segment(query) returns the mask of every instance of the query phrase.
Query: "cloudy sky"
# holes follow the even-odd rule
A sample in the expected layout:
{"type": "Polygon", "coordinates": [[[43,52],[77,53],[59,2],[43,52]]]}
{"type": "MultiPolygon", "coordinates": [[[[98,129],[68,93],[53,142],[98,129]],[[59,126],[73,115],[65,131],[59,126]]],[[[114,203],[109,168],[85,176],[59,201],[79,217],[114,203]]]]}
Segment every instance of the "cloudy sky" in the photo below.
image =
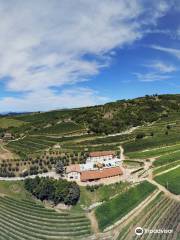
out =
{"type": "Polygon", "coordinates": [[[47,110],[68,107],[75,107],[100,104],[105,102],[157,93],[180,93],[180,0],[174,0],[88,0],[33,0],[29,1],[17,0],[0,0],[0,112],[15,111],[28,111],[47,110]]]}

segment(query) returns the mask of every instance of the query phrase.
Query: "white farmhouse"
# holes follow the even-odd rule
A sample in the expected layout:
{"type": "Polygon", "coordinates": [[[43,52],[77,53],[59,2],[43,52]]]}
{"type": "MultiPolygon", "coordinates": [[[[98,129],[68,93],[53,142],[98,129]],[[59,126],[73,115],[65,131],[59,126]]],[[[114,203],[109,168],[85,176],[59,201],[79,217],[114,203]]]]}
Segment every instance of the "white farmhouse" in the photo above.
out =
{"type": "Polygon", "coordinates": [[[91,152],[88,157],[85,164],[73,164],[69,166],[66,167],[66,175],[68,180],[79,180],[83,181],[97,179],[114,176],[123,174],[122,173],[122,171],[120,167],[122,160],[116,157],[114,151],[103,151],[99,152],[91,152]]]}
{"type": "Polygon", "coordinates": [[[80,180],[81,171],[80,166],[79,164],[73,164],[68,166],[67,165],[66,170],[67,178],[70,180],[80,180]]]}
{"type": "Polygon", "coordinates": [[[97,163],[95,162],[103,163],[104,161],[111,160],[115,157],[115,152],[113,151],[101,151],[97,152],[93,152],[89,153],[89,157],[87,158],[86,163],[97,163]]]}

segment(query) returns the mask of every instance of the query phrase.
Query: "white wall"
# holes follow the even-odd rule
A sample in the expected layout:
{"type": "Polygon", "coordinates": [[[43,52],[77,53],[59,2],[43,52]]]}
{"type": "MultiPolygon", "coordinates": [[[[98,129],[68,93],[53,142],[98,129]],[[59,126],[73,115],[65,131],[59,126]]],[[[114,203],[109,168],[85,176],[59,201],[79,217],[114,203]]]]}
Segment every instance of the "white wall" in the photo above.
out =
{"type": "Polygon", "coordinates": [[[70,180],[72,179],[76,180],[80,180],[80,173],[78,172],[71,172],[67,174],[67,178],[70,180]]]}

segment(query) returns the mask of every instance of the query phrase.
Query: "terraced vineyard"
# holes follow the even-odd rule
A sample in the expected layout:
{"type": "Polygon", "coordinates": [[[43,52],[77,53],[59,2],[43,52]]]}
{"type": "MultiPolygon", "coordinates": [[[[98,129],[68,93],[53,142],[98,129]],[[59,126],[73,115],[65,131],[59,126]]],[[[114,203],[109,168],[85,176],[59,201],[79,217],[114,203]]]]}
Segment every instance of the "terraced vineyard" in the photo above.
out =
{"type": "Polygon", "coordinates": [[[157,197],[148,204],[128,225],[121,229],[119,235],[118,240],[152,240],[150,239],[157,240],[161,239],[166,240],[178,240],[180,236],[180,230],[179,232],[180,222],[180,202],[177,202],[166,197],[164,194],[160,193],[157,197]],[[158,234],[148,233],[144,232],[144,234],[140,236],[135,235],[135,231],[136,227],[141,227],[144,229],[166,229],[173,230],[173,232],[168,234],[158,234]]]}
{"type": "Polygon", "coordinates": [[[163,155],[157,158],[155,162],[154,163],[155,166],[159,166],[167,164],[180,160],[180,149],[176,151],[171,153],[171,152],[165,155],[163,155]]]}
{"type": "MultiPolygon", "coordinates": [[[[174,193],[179,195],[180,183],[178,167],[180,163],[180,114],[179,110],[180,94],[176,97],[170,96],[159,97],[157,102],[157,96],[153,97],[113,103],[95,107],[39,113],[26,114],[8,117],[3,117],[0,122],[1,133],[10,132],[14,139],[3,139],[2,146],[16,155],[17,159],[8,158],[1,166],[3,171],[7,170],[15,173],[17,177],[19,173],[36,174],[51,171],[57,161],[61,160],[65,166],[74,163],[83,163],[86,159],[89,151],[116,150],[117,156],[120,156],[120,145],[125,151],[125,159],[123,163],[123,169],[132,170],[130,177],[135,181],[135,187],[120,193],[114,186],[106,188],[102,186],[97,191],[87,192],[85,188],[80,200],[75,208],[78,211],[70,211],[56,212],[32,201],[31,195],[23,201],[21,196],[19,200],[15,199],[18,188],[10,188],[9,192],[15,191],[7,197],[0,197],[0,239],[5,240],[61,240],[70,239],[79,240],[91,234],[90,222],[86,217],[80,206],[90,206],[97,202],[105,201],[93,210],[98,223],[100,232],[109,227],[127,215],[144,200],[158,191],[156,187],[148,182],[136,184],[145,179],[151,177],[152,171],[154,179],[174,193]],[[167,173],[163,172],[175,167],[177,168],[167,173]]],[[[144,209],[133,220],[129,221],[127,225],[119,226],[119,240],[159,240],[176,240],[180,239],[178,235],[180,208],[180,203],[167,197],[161,193],[144,209]],[[145,234],[140,237],[135,236],[134,229],[138,226],[145,228],[169,228],[175,231],[171,234],[155,235],[145,234]]],[[[4,185],[2,194],[8,194],[6,185],[4,185]]],[[[20,192],[24,191],[21,185],[20,192]]],[[[170,192],[168,196],[174,196],[170,192]]]]}
{"type": "Polygon", "coordinates": [[[61,140],[59,138],[43,137],[35,136],[37,137],[29,136],[17,141],[12,141],[8,143],[7,147],[15,152],[19,153],[23,152],[24,154],[28,154],[38,152],[46,149],[56,144],[56,143],[61,140]]]}
{"type": "Polygon", "coordinates": [[[146,198],[147,198],[149,194],[155,191],[156,187],[148,182],[146,181],[145,181],[131,188],[127,191],[126,192],[119,195],[106,202],[98,207],[97,208],[95,212],[98,221],[99,227],[102,231],[103,230],[107,227],[113,224],[124,216],[139,204],[146,198]]]}
{"type": "Polygon", "coordinates": [[[169,164],[164,165],[156,168],[153,170],[153,174],[154,176],[161,173],[162,172],[163,172],[167,170],[175,167],[180,166],[180,160],[173,162],[169,164]]]}
{"type": "Polygon", "coordinates": [[[158,176],[155,177],[155,180],[159,183],[165,187],[170,191],[175,194],[180,194],[180,167],[179,167],[175,169],[167,172],[158,176]]]}
{"type": "Polygon", "coordinates": [[[0,239],[17,240],[58,240],[69,239],[67,240],[75,239],[79,240],[83,237],[87,236],[91,233],[91,229],[89,220],[83,214],[79,213],[69,213],[65,212],[59,213],[51,209],[47,209],[42,206],[44,205],[37,204],[31,201],[25,200],[17,200],[13,198],[7,197],[0,197],[0,211],[1,215],[0,220],[0,239]]]}
{"type": "Polygon", "coordinates": [[[107,144],[99,145],[87,145],[77,144],[76,142],[72,143],[70,139],[70,141],[67,139],[72,137],[59,137],[61,138],[44,136],[44,137],[37,135],[39,136],[29,136],[17,141],[12,141],[7,144],[8,149],[10,149],[14,152],[20,155],[22,154],[22,153],[26,155],[38,153],[43,152],[43,151],[52,147],[57,144],[60,144],[63,151],[85,151],[83,150],[87,149],[90,151],[109,150],[115,150],[119,149],[119,144],[113,144],[113,146],[107,144]]]}
{"type": "Polygon", "coordinates": [[[139,151],[127,153],[127,156],[131,158],[138,158],[142,159],[152,157],[154,157],[167,154],[172,153],[170,152],[180,151],[180,144],[176,144],[176,145],[169,146],[157,148],[151,149],[150,150],[148,149],[143,151],[139,151]]]}

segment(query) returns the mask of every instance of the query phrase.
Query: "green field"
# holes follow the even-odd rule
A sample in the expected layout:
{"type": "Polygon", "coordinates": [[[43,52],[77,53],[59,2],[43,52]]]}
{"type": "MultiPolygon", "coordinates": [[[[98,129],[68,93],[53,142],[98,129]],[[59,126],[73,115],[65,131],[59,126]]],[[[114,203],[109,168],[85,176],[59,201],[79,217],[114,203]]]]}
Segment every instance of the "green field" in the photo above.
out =
{"type": "Polygon", "coordinates": [[[154,168],[153,171],[153,175],[156,175],[171,168],[175,167],[179,165],[180,165],[180,160],[173,162],[166,165],[164,165],[160,167],[154,168]]]}
{"type": "Polygon", "coordinates": [[[19,152],[23,152],[24,154],[28,154],[38,152],[46,149],[56,144],[57,143],[56,139],[50,138],[45,138],[33,137],[29,136],[17,141],[12,141],[8,143],[7,147],[12,150],[18,153],[19,152]]]}
{"type": "Polygon", "coordinates": [[[119,233],[118,240],[145,239],[143,240],[151,239],[155,240],[156,239],[168,239],[166,234],[162,234],[158,236],[161,238],[157,238],[156,234],[154,239],[152,236],[152,234],[148,233],[143,234],[142,239],[139,235],[139,238],[135,233],[135,228],[141,226],[142,228],[153,229],[173,229],[173,233],[169,235],[169,239],[179,240],[178,233],[178,226],[180,218],[179,215],[180,207],[180,203],[170,199],[165,196],[164,194],[160,193],[157,197],[150,202],[145,208],[143,208],[139,214],[131,220],[129,224],[128,224],[124,227],[120,228],[119,233]]]}
{"type": "Polygon", "coordinates": [[[159,166],[174,162],[175,161],[180,160],[180,149],[179,151],[164,155],[156,159],[156,161],[152,164],[155,166],[159,166]]]}
{"type": "Polygon", "coordinates": [[[15,200],[14,198],[4,197],[0,197],[0,210],[1,214],[0,221],[0,238],[13,240],[18,239],[23,239],[30,240],[34,239],[43,240],[51,240],[76,239],[78,240],[90,234],[91,232],[90,223],[88,219],[81,213],[77,214],[68,212],[58,213],[52,209],[47,209],[43,207],[43,205],[35,203],[31,201],[23,200],[15,200]]]}
{"type": "Polygon", "coordinates": [[[0,195],[5,195],[18,199],[23,199],[30,200],[31,198],[31,194],[29,194],[26,190],[25,192],[23,181],[0,181],[0,195]]]}
{"type": "Polygon", "coordinates": [[[94,146],[92,145],[80,145],[75,143],[77,142],[72,143],[72,141],[68,142],[68,138],[62,137],[59,138],[55,137],[44,136],[44,137],[38,135],[36,136],[32,135],[34,136],[28,136],[20,140],[16,141],[12,141],[7,144],[7,147],[11,150],[15,152],[20,154],[22,153],[26,155],[30,154],[43,152],[45,149],[49,149],[58,143],[59,144],[61,145],[61,150],[64,151],[70,151],[68,152],[75,151],[88,151],[113,150],[117,150],[119,149],[119,145],[105,145],[107,144],[94,146]]]}
{"type": "Polygon", "coordinates": [[[43,128],[37,129],[34,131],[32,131],[32,134],[53,134],[57,135],[58,134],[63,135],[63,134],[76,132],[84,129],[84,127],[79,124],[77,124],[73,122],[60,122],[62,123],[55,124],[51,126],[48,126],[43,128]]]}
{"type": "Polygon", "coordinates": [[[155,177],[154,179],[159,183],[165,187],[170,191],[175,194],[180,194],[180,167],[177,168],[168,172],[155,177]]]}
{"type": "Polygon", "coordinates": [[[123,145],[125,149],[125,152],[128,156],[129,152],[140,151],[140,150],[143,151],[143,150],[155,148],[160,147],[165,147],[171,145],[179,144],[180,142],[180,135],[176,132],[172,132],[167,135],[163,134],[158,134],[158,132],[155,136],[151,137],[148,137],[143,139],[133,140],[135,141],[130,141],[126,143],[123,145]]]}
{"type": "Polygon", "coordinates": [[[134,160],[124,160],[123,163],[124,164],[128,166],[129,167],[141,167],[145,164],[143,162],[134,160]]]}
{"type": "Polygon", "coordinates": [[[0,221],[0,239],[17,240],[23,239],[32,240],[38,239],[39,240],[62,240],[66,239],[71,240],[77,239],[78,240],[90,234],[91,230],[90,222],[83,213],[82,209],[78,208],[77,211],[74,207],[72,210],[65,210],[60,213],[51,208],[45,208],[41,201],[36,200],[32,198],[31,194],[27,192],[24,188],[23,181],[0,181],[0,210],[1,214],[0,221]]]}
{"type": "Polygon", "coordinates": [[[158,148],[157,148],[150,150],[146,149],[148,150],[141,151],[131,152],[127,154],[128,157],[133,158],[138,158],[142,159],[147,158],[154,157],[166,154],[172,152],[177,151],[179,150],[180,152],[180,144],[176,144],[178,145],[169,146],[158,148]]]}
{"type": "Polygon", "coordinates": [[[83,207],[87,207],[97,202],[108,201],[111,197],[128,190],[127,189],[131,186],[128,182],[121,182],[117,183],[108,185],[101,185],[98,187],[90,187],[88,190],[88,187],[80,187],[80,199],[79,204],[85,206],[83,207]]]}
{"type": "Polygon", "coordinates": [[[141,183],[136,186],[131,188],[127,191],[115,197],[103,204],[96,208],[95,212],[98,222],[100,230],[104,230],[107,227],[111,225],[120,219],[124,216],[134,208],[141,202],[151,193],[156,189],[156,187],[148,182],[147,183],[146,181],[141,183]]]}
{"type": "Polygon", "coordinates": [[[5,129],[12,127],[19,127],[27,123],[25,122],[20,120],[8,118],[0,118],[0,128],[5,129]]]}

